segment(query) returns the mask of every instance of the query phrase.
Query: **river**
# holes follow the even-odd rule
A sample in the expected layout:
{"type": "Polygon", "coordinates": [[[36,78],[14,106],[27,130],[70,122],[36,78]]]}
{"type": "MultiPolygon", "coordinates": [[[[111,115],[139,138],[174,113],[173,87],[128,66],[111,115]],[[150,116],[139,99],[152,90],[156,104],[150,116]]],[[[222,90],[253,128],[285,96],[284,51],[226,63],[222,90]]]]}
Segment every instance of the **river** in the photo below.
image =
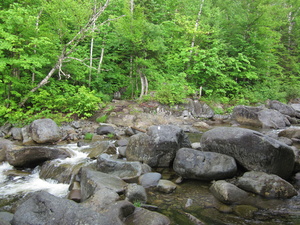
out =
{"type": "MultiPolygon", "coordinates": [[[[300,224],[300,195],[294,197],[290,199],[281,200],[275,199],[267,199],[256,196],[252,196],[241,205],[226,205],[219,202],[212,196],[209,190],[211,183],[192,180],[186,180],[179,184],[175,192],[170,194],[166,194],[160,193],[152,189],[148,189],[148,203],[154,205],[158,206],[159,212],[169,217],[174,225],[179,225],[200,224],[199,220],[205,224],[212,225],[239,224],[252,225],[295,224],[300,224]]],[[[33,169],[17,170],[6,162],[0,163],[0,211],[13,211],[15,206],[15,202],[29,193],[41,190],[45,190],[56,196],[64,198],[67,196],[69,185],[60,183],[53,179],[41,179],[39,175],[40,173],[40,166],[33,169]]],[[[91,160],[87,158],[87,154],[83,151],[87,146],[78,148],[76,144],[69,144],[61,147],[66,148],[72,153],[72,157],[53,161],[54,165],[67,164],[71,167],[77,164],[87,163],[91,163],[91,160]]],[[[158,169],[157,171],[161,173],[164,179],[168,179],[174,181],[177,177],[171,168],[166,169],[158,169]]],[[[199,140],[198,136],[191,136],[192,141],[199,140]]],[[[298,191],[300,190],[300,185],[295,185],[298,191]]]]}

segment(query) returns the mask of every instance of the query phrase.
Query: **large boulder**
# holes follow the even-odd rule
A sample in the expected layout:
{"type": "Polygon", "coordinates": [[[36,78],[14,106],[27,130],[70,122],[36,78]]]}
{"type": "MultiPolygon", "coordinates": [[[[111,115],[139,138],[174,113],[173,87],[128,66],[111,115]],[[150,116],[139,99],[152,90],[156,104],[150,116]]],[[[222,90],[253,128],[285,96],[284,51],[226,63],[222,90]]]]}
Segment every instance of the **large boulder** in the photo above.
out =
{"type": "Polygon", "coordinates": [[[32,168],[48,160],[51,160],[61,158],[66,158],[71,156],[70,152],[64,149],[47,147],[48,146],[26,146],[26,147],[14,145],[12,148],[6,150],[6,156],[7,160],[12,166],[21,167],[28,167],[32,168]]]}
{"type": "Polygon", "coordinates": [[[50,119],[39,119],[32,122],[29,129],[31,134],[31,138],[37,143],[49,143],[56,142],[61,139],[60,129],[54,121],[50,119]]]}
{"type": "Polygon", "coordinates": [[[82,167],[89,164],[88,158],[85,158],[88,160],[83,160],[79,162],[70,164],[71,163],[65,162],[61,162],[59,163],[55,160],[50,161],[46,161],[40,168],[40,172],[39,174],[40,178],[45,179],[52,179],[57,181],[61,183],[69,184],[82,167]]]}
{"type": "Polygon", "coordinates": [[[152,167],[169,167],[174,159],[176,154],[177,150],[183,147],[191,147],[190,143],[187,136],[182,129],[176,126],[170,125],[162,125],[160,126],[153,126],[149,127],[147,133],[141,133],[134,135],[130,137],[129,142],[126,149],[126,158],[130,161],[139,161],[147,164],[152,167]]]}
{"type": "Polygon", "coordinates": [[[175,172],[184,178],[192,179],[205,180],[214,180],[227,178],[232,177],[236,174],[237,170],[237,166],[235,161],[232,157],[222,154],[211,152],[205,152],[187,148],[182,148],[177,152],[176,157],[174,161],[173,168],[175,172]]]}
{"type": "Polygon", "coordinates": [[[203,151],[217,152],[234,157],[239,164],[248,170],[255,170],[277,175],[283,178],[289,178],[292,173],[294,168],[295,156],[292,148],[281,142],[255,131],[249,129],[232,127],[219,127],[206,132],[202,136],[200,141],[202,146],[203,151]]]}
{"type": "Polygon", "coordinates": [[[300,139],[300,128],[293,127],[295,128],[291,128],[285,129],[279,132],[278,135],[280,137],[285,137],[291,139],[300,139]]]}
{"type": "Polygon", "coordinates": [[[34,193],[18,207],[15,213],[12,221],[12,225],[44,224],[59,225],[81,224],[90,225],[110,225],[123,224],[117,216],[117,215],[108,213],[104,214],[101,214],[89,209],[82,206],[78,204],[73,201],[56,197],[44,191],[34,193]]]}
{"type": "Polygon", "coordinates": [[[81,205],[100,213],[105,211],[112,205],[116,204],[116,203],[120,198],[119,193],[118,195],[115,191],[108,188],[101,188],[93,193],[90,197],[81,203],[81,205]]]}
{"type": "Polygon", "coordinates": [[[90,197],[99,190],[105,188],[112,190],[117,193],[124,193],[125,189],[127,186],[126,182],[124,181],[120,178],[116,176],[97,171],[95,171],[86,167],[83,167],[81,171],[81,189],[82,201],[84,201],[90,197]]]}
{"type": "Polygon", "coordinates": [[[188,99],[188,103],[187,103],[185,108],[190,112],[193,117],[200,118],[211,118],[214,116],[214,112],[212,108],[205,103],[204,102],[200,102],[197,100],[188,99]]]}
{"type": "Polygon", "coordinates": [[[268,106],[271,110],[272,109],[276,110],[285,115],[287,115],[291,117],[295,117],[300,118],[300,113],[298,112],[290,105],[285,104],[275,100],[273,100],[268,102],[268,106]]]}
{"type": "Polygon", "coordinates": [[[97,170],[105,173],[114,175],[119,177],[125,181],[130,182],[137,182],[139,177],[143,174],[151,171],[151,167],[145,164],[143,164],[139,162],[132,162],[119,159],[115,159],[114,157],[107,154],[101,154],[97,159],[97,170]]]}
{"type": "Polygon", "coordinates": [[[296,110],[296,112],[300,113],[300,104],[298,103],[293,103],[295,104],[290,104],[291,107],[295,110],[296,110]]]}
{"type": "Polygon", "coordinates": [[[278,176],[273,174],[269,174],[262,172],[254,171],[250,171],[252,172],[247,172],[241,177],[237,180],[237,186],[244,190],[258,194],[265,197],[272,198],[289,198],[297,195],[297,190],[289,183],[283,179],[278,176]]]}
{"type": "Polygon", "coordinates": [[[260,107],[252,107],[240,105],[238,106],[237,106],[233,109],[232,118],[233,119],[240,124],[244,125],[255,126],[253,127],[274,128],[282,128],[290,125],[290,123],[286,117],[284,115],[277,111],[272,109],[268,109],[260,107]]]}
{"type": "Polygon", "coordinates": [[[150,211],[143,208],[136,208],[133,214],[130,215],[126,218],[125,223],[126,224],[141,225],[139,224],[156,225],[167,225],[171,224],[169,218],[159,213],[150,211]]]}
{"type": "Polygon", "coordinates": [[[11,149],[13,145],[13,141],[12,143],[11,141],[6,139],[0,138],[0,162],[5,161],[6,159],[6,153],[7,149],[11,149]]]}

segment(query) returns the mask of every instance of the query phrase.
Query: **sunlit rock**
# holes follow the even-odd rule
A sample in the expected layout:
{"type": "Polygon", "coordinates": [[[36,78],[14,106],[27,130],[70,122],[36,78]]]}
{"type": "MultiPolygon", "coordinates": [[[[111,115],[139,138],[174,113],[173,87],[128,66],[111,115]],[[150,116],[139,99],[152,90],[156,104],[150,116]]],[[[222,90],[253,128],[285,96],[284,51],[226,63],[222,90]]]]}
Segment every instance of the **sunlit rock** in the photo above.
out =
{"type": "Polygon", "coordinates": [[[203,151],[216,152],[228,155],[234,158],[243,167],[248,170],[255,170],[277,175],[283,178],[287,178],[291,176],[294,168],[295,156],[291,147],[283,143],[261,133],[248,129],[232,127],[218,127],[204,133],[200,140],[203,151]]]}
{"type": "Polygon", "coordinates": [[[30,130],[31,138],[37,143],[51,143],[60,140],[61,136],[59,127],[57,125],[53,120],[49,119],[39,119],[32,122],[29,129],[30,130]]]}
{"type": "Polygon", "coordinates": [[[168,125],[162,125],[160,126],[153,126],[149,127],[146,133],[142,133],[131,136],[128,143],[126,151],[126,156],[129,161],[138,161],[143,162],[147,164],[152,167],[169,167],[174,159],[177,151],[182,147],[192,147],[186,135],[182,129],[176,126],[168,125]]]}
{"type": "Polygon", "coordinates": [[[262,172],[254,171],[250,171],[252,172],[246,172],[242,177],[238,178],[237,185],[239,187],[244,190],[258,194],[265,197],[272,198],[289,198],[297,195],[297,190],[288,182],[278,176],[273,174],[269,174],[262,172]]]}
{"type": "Polygon", "coordinates": [[[236,174],[237,170],[237,166],[235,161],[232,157],[222,154],[211,152],[205,152],[187,148],[182,148],[177,152],[176,157],[173,164],[173,168],[176,173],[184,178],[191,179],[206,180],[210,180],[223,179],[232,177],[236,174]]]}

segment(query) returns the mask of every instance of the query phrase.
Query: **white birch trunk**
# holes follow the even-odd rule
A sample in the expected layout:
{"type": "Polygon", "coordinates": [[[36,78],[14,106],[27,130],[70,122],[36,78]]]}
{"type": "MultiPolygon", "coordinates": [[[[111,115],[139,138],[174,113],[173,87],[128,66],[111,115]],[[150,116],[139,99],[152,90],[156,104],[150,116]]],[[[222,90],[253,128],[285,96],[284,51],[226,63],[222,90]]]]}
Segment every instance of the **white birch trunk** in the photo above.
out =
{"type": "MultiPolygon", "coordinates": [[[[92,31],[94,30],[93,25],[104,11],[107,7],[110,1],[111,0],[106,0],[106,1],[103,7],[98,8],[96,11],[85,25],[84,27],[80,29],[80,30],[63,48],[61,54],[58,59],[55,65],[50,71],[44,79],[35,87],[29,91],[29,93],[33,93],[38,89],[47,83],[54,73],[58,70],[59,72],[59,77],[61,73],[65,75],[61,69],[63,61],[72,53],[76,50],[76,48],[83,39],[87,37],[85,36],[92,31]]],[[[29,96],[27,96],[20,102],[19,106],[23,106],[27,100],[28,100],[29,96]]]]}
{"type": "Polygon", "coordinates": [[[195,43],[196,33],[198,29],[200,20],[202,13],[203,6],[204,4],[204,0],[201,0],[200,7],[197,17],[195,25],[195,32],[192,39],[191,48],[191,54],[192,54],[194,46],[195,46],[195,43]]]}
{"type": "Polygon", "coordinates": [[[104,50],[105,52],[104,46],[101,50],[101,53],[98,66],[97,71],[98,74],[100,74],[101,70],[101,68],[104,56],[104,50]]]}

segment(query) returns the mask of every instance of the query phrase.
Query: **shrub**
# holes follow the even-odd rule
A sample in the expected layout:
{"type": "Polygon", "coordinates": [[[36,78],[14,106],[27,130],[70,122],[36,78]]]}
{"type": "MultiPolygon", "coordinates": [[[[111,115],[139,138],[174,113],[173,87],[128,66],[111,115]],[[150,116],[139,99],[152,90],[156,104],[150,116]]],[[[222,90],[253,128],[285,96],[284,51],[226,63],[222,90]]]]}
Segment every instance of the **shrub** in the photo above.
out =
{"type": "Polygon", "coordinates": [[[107,115],[103,115],[103,116],[97,118],[96,121],[96,122],[101,123],[105,123],[107,120],[108,116],[107,115]]]}
{"type": "Polygon", "coordinates": [[[86,133],[84,139],[87,140],[92,140],[92,139],[94,135],[95,134],[90,133],[86,133]]]}

